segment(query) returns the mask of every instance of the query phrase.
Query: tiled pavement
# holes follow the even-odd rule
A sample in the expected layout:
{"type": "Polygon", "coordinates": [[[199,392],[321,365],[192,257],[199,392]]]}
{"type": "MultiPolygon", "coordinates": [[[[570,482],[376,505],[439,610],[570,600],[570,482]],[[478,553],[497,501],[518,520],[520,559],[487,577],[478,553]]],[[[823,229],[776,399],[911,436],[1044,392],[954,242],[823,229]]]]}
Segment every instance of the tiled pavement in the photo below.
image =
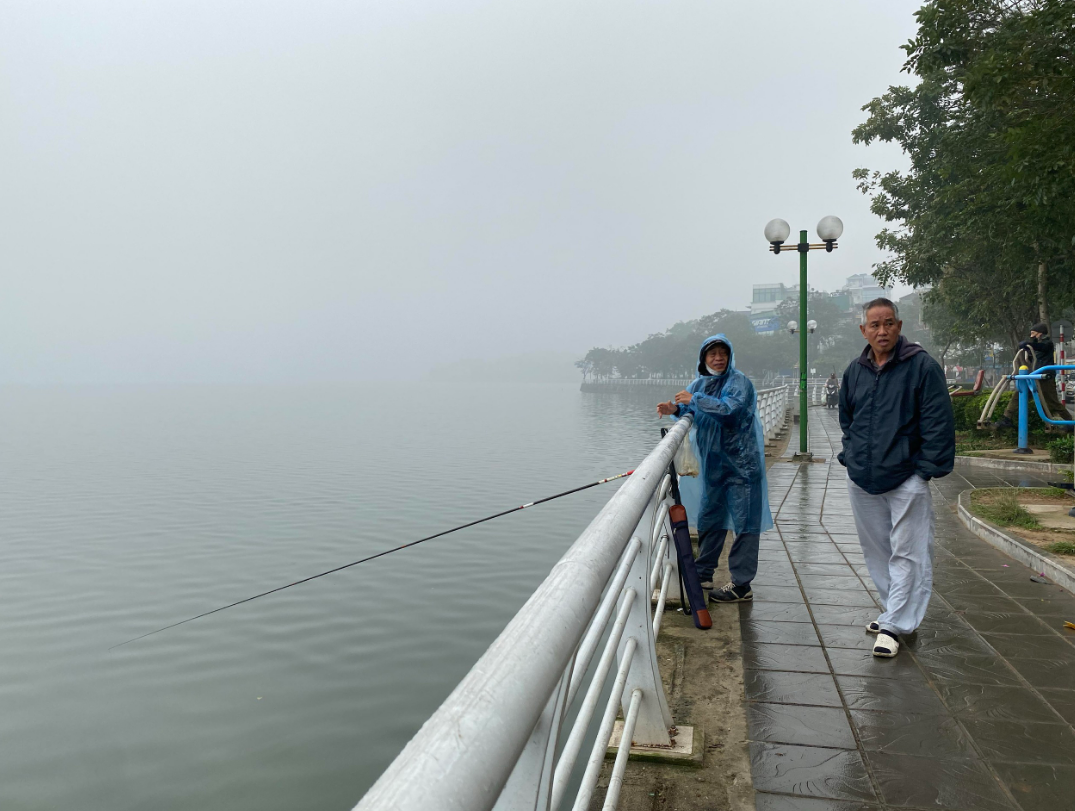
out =
{"type": "Polygon", "coordinates": [[[966,531],[950,508],[959,492],[970,487],[1042,483],[1029,476],[1001,479],[988,472],[956,472],[933,486],[937,526],[934,593],[924,624],[894,660],[874,659],[864,625],[880,612],[855,534],[843,470],[834,457],[840,439],[834,411],[810,410],[811,450],[825,461],[804,465],[777,462],[769,471],[770,498],[777,526],[763,536],[754,603],[740,604],[752,766],[758,811],[861,811],[890,808],[1049,811],[1075,808],[1075,631],[1064,631],[1063,620],[1075,621],[1075,597],[1055,586],[1031,582],[1032,572],[966,531]]]}

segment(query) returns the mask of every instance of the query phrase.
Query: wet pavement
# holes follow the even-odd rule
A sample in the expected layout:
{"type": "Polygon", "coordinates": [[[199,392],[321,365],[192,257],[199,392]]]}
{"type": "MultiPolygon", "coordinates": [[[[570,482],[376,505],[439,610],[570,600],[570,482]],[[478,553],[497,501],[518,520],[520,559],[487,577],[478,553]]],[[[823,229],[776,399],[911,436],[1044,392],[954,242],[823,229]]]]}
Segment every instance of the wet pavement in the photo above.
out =
{"type": "Polygon", "coordinates": [[[963,468],[933,485],[937,541],[933,598],[922,626],[894,659],[877,659],[871,654],[872,639],[863,628],[881,612],[859,547],[848,500],[844,468],[834,460],[841,436],[834,411],[810,410],[810,449],[824,461],[801,465],[780,461],[769,469],[770,498],[777,526],[763,535],[753,603],[740,604],[751,762],[758,811],[860,811],[895,808],[965,811],[1052,811],[1075,807],[1075,632],[1064,630],[1064,620],[1075,622],[1075,597],[1056,586],[1031,582],[1031,571],[965,530],[952,510],[960,491],[973,487],[1044,486],[1034,475],[963,468]]]}

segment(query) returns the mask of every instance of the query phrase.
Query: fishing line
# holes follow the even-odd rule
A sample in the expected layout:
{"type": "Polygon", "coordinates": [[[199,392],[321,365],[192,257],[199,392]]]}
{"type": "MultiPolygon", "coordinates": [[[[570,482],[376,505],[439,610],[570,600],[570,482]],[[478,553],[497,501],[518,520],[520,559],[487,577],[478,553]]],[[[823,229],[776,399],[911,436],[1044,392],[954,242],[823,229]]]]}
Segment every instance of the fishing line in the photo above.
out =
{"type": "Polygon", "coordinates": [[[311,576],[229,604],[147,633],[110,647],[111,650],[196,620],[254,600],[352,567],[461,530],[584,490],[629,476],[635,471],[631,470],[519,506],[392,548],[311,576]]]}

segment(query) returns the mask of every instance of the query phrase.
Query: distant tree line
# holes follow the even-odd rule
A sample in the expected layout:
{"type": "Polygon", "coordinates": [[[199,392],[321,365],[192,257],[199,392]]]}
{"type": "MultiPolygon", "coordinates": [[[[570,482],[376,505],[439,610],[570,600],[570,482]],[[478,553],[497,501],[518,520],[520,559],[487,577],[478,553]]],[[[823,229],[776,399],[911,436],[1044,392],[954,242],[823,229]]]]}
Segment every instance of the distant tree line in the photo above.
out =
{"type": "MultiPolygon", "coordinates": [[[[774,334],[756,334],[747,312],[723,309],[715,313],[690,321],[680,322],[663,332],[654,334],[632,346],[617,348],[593,348],[575,365],[585,372],[599,378],[614,375],[635,378],[693,378],[697,373],[698,353],[703,340],[716,333],[725,333],[734,346],[736,367],[758,380],[784,373],[797,373],[799,357],[799,334],[792,335],[784,327],[774,334]]],[[[860,353],[864,345],[855,314],[846,313],[824,292],[811,292],[808,302],[808,318],[818,321],[818,329],[808,336],[808,368],[814,368],[818,376],[841,375],[850,360],[860,353]]],[[[919,310],[914,306],[901,310],[905,335],[932,350],[932,344],[928,330],[921,327],[919,310]]],[[[776,318],[782,325],[799,320],[799,301],[794,297],[777,306],[776,318]]]]}

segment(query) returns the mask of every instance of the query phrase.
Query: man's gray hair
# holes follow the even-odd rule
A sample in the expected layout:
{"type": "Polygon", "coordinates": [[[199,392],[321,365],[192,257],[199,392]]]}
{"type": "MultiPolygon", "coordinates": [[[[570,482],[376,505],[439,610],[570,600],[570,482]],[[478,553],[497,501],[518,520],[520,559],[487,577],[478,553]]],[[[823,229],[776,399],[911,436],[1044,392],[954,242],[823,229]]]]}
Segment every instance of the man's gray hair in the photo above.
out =
{"type": "Polygon", "coordinates": [[[879,297],[868,302],[863,306],[861,316],[861,322],[864,326],[867,322],[867,315],[870,310],[877,307],[883,307],[890,308],[893,312],[895,319],[899,321],[899,314],[898,307],[894,302],[887,298],[879,297]]]}

